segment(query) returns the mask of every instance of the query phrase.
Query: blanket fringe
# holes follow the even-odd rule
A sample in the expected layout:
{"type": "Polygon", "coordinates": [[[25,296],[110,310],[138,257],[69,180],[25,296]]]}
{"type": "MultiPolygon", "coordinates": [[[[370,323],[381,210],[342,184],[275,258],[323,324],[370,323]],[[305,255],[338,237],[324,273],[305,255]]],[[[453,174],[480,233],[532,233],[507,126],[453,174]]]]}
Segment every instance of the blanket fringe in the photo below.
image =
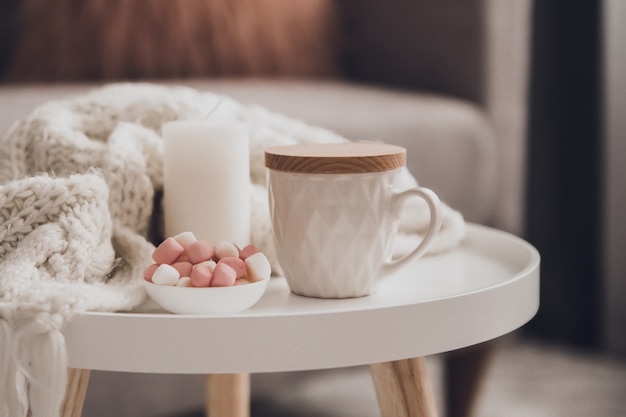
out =
{"type": "Polygon", "coordinates": [[[29,409],[32,417],[59,417],[67,383],[67,357],[64,337],[60,330],[63,322],[62,315],[40,312],[23,323],[16,330],[7,319],[0,319],[0,383],[4,388],[0,394],[0,417],[26,417],[29,409]]]}
{"type": "Polygon", "coordinates": [[[27,411],[27,391],[24,377],[18,373],[15,364],[13,350],[13,323],[9,312],[2,310],[0,317],[0,387],[0,417],[22,417],[26,415],[27,411]]]}

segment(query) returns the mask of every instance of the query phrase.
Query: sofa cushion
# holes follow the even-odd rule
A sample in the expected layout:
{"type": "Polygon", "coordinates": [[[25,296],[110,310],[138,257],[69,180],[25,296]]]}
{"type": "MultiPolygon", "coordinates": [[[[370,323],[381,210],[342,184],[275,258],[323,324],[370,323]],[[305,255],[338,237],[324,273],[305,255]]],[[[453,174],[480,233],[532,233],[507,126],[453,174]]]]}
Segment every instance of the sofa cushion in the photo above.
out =
{"type": "MultiPolygon", "coordinates": [[[[421,185],[432,188],[452,207],[461,211],[468,220],[488,224],[493,210],[497,178],[493,131],[480,110],[470,103],[440,96],[381,89],[369,86],[329,81],[246,79],[198,80],[175,83],[227,95],[245,104],[257,104],[285,115],[332,130],[351,140],[378,140],[407,147],[409,169],[421,185]]],[[[0,86],[0,127],[2,131],[15,119],[25,116],[37,106],[48,100],[62,98],[83,93],[97,85],[84,84],[26,86],[0,86]]]]}
{"type": "Polygon", "coordinates": [[[424,94],[335,81],[278,80],[248,80],[195,81],[189,84],[196,88],[209,90],[229,96],[241,102],[258,104],[269,109],[334,131],[351,140],[378,140],[406,147],[409,169],[421,185],[431,188],[452,207],[461,211],[468,220],[481,223],[489,223],[492,215],[497,183],[496,143],[493,129],[481,109],[470,102],[438,95],[424,94]]]}

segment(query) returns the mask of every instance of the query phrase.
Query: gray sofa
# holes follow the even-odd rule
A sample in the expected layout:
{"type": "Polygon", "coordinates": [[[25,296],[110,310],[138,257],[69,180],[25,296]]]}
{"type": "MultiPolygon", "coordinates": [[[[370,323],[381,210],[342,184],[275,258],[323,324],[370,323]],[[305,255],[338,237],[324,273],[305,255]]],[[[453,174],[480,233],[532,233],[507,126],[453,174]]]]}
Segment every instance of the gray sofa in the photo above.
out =
{"type": "MultiPolygon", "coordinates": [[[[526,118],[531,0],[491,0],[424,2],[396,1],[389,2],[365,1],[345,1],[352,45],[347,53],[345,77],[331,79],[265,78],[236,78],[167,80],[167,84],[182,84],[227,95],[245,103],[252,103],[335,131],[350,139],[375,139],[405,146],[408,151],[408,166],[421,185],[432,188],[451,206],[461,211],[467,220],[496,227],[518,234],[523,232],[526,118]]],[[[178,415],[186,410],[202,407],[203,397],[202,378],[198,376],[133,375],[93,372],[84,412],[85,416],[125,415],[131,417],[178,415]]],[[[4,130],[15,120],[47,100],[80,94],[98,85],[93,83],[33,84],[5,84],[0,85],[0,130],[4,130]]],[[[450,416],[467,415],[473,394],[471,387],[464,391],[458,388],[479,373],[472,365],[485,359],[483,354],[452,355],[450,363],[459,379],[449,380],[450,403],[447,407],[450,416]]],[[[257,375],[253,379],[253,393],[259,405],[272,390],[285,391],[298,376],[257,375]]],[[[337,378],[337,372],[316,372],[306,377],[337,378]]],[[[295,409],[283,415],[316,415],[295,409]]],[[[339,409],[335,415],[351,415],[339,409]]]]}

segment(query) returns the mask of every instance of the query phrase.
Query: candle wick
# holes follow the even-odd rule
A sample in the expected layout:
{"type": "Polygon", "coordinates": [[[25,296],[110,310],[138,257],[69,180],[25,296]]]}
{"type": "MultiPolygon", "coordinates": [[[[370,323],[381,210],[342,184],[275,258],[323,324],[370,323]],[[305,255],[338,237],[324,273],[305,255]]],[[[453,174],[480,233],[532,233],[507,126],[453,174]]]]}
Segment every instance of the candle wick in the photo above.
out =
{"type": "Polygon", "coordinates": [[[210,117],[217,109],[222,103],[223,102],[223,98],[224,97],[220,96],[217,102],[209,112],[205,115],[204,119],[209,119],[210,117]]]}

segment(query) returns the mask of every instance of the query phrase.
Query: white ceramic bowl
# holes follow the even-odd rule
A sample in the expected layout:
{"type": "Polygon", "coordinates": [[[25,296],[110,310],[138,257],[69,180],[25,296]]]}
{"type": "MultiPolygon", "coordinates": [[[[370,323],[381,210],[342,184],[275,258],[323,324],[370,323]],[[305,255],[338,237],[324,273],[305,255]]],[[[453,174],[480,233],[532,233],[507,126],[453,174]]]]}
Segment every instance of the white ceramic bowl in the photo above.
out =
{"type": "Polygon", "coordinates": [[[266,290],[270,279],[268,278],[253,283],[227,287],[210,287],[206,288],[180,287],[159,285],[143,280],[144,287],[151,298],[161,307],[170,312],[180,314],[219,315],[235,314],[243,311],[254,305],[262,296],[266,290]]]}

